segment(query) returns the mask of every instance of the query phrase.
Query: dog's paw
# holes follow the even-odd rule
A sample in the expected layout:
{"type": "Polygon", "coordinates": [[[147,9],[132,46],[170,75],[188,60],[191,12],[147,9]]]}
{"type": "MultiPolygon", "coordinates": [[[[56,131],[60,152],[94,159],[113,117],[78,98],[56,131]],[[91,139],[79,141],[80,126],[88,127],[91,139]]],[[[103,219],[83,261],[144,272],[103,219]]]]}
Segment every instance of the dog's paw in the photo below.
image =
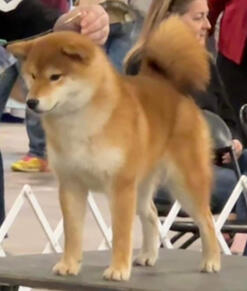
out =
{"type": "Polygon", "coordinates": [[[221,268],[221,263],[219,258],[217,258],[213,259],[203,260],[202,264],[201,265],[201,272],[205,272],[210,273],[215,272],[219,272],[221,268]]]}
{"type": "Polygon", "coordinates": [[[106,269],[103,274],[103,278],[107,280],[120,281],[125,281],[129,280],[130,274],[130,270],[127,268],[118,269],[116,268],[110,267],[106,269]]]}
{"type": "Polygon", "coordinates": [[[62,260],[56,264],[53,268],[53,273],[64,276],[69,275],[77,275],[79,272],[81,267],[81,263],[75,262],[76,261],[68,263],[67,263],[62,260]]]}
{"type": "Polygon", "coordinates": [[[152,253],[148,253],[148,252],[146,253],[142,253],[137,256],[134,261],[133,264],[137,266],[154,266],[155,262],[156,263],[158,256],[159,255],[152,253]]]}

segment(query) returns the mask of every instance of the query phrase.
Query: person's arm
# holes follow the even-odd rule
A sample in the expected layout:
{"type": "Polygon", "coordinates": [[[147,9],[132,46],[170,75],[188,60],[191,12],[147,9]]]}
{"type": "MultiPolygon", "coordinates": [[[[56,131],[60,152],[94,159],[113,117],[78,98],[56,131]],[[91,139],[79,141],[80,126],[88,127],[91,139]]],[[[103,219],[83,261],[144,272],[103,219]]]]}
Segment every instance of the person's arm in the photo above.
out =
{"type": "Polygon", "coordinates": [[[106,41],[108,37],[109,33],[109,17],[107,13],[101,5],[95,5],[83,5],[79,6],[73,10],[65,14],[59,18],[54,27],[54,31],[63,30],[71,30],[79,32],[84,35],[88,36],[91,39],[96,43],[102,46],[106,41]]]}
{"type": "Polygon", "coordinates": [[[54,9],[51,9],[37,0],[23,0],[17,7],[15,10],[5,13],[0,11],[0,38],[10,41],[29,37],[46,31],[54,27],[54,30],[71,30],[76,31],[88,36],[90,38],[96,43],[100,45],[104,44],[108,37],[109,33],[109,19],[108,15],[102,6],[96,5],[81,6],[61,16],[60,12],[54,9]]]}
{"type": "Polygon", "coordinates": [[[5,12],[0,11],[0,37],[9,41],[20,39],[32,36],[48,30],[52,28],[58,18],[62,14],[58,11],[50,8],[43,4],[38,0],[24,0],[13,10],[5,13],[5,12]]]}

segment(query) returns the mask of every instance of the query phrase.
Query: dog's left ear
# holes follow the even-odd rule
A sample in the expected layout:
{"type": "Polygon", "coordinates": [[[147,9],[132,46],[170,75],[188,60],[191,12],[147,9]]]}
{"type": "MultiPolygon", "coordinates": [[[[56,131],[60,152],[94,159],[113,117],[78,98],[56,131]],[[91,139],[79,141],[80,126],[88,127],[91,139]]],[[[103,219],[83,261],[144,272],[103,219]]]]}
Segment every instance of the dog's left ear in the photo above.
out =
{"type": "Polygon", "coordinates": [[[72,44],[68,45],[69,44],[65,45],[61,48],[62,55],[63,54],[75,61],[84,62],[88,59],[88,56],[84,49],[75,45],[72,44]]]}
{"type": "Polygon", "coordinates": [[[33,44],[33,41],[17,41],[19,42],[15,42],[7,46],[7,51],[8,51],[13,54],[13,55],[19,59],[24,60],[25,60],[31,49],[33,44]]]}

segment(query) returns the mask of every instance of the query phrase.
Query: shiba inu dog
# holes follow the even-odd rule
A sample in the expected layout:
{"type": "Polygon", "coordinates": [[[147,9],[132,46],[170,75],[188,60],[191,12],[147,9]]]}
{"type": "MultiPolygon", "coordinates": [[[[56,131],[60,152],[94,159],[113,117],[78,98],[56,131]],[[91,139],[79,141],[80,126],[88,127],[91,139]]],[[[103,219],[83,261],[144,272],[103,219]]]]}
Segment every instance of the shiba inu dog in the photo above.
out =
{"type": "Polygon", "coordinates": [[[198,42],[188,28],[176,17],[172,17],[157,28],[146,45],[142,64],[139,75],[134,77],[121,75],[116,72],[101,49],[85,37],[73,32],[58,32],[29,41],[12,44],[7,48],[15,55],[23,59],[23,74],[29,89],[27,104],[32,110],[41,114],[47,138],[49,162],[58,179],[60,202],[64,219],[65,243],[64,253],[61,259],[54,267],[54,272],[61,275],[77,275],[82,261],[82,234],[87,195],[89,190],[104,192],[109,196],[112,219],[113,239],[112,262],[103,274],[104,278],[111,280],[128,280],[131,272],[132,250],[132,229],[135,213],[141,218],[143,232],[143,245],[139,255],[135,260],[136,265],[153,266],[158,258],[159,235],[157,213],[152,199],[156,183],[165,177],[172,194],[180,201],[184,208],[197,222],[201,234],[203,250],[202,270],[208,272],[218,271],[220,267],[220,255],[209,205],[211,185],[211,144],[208,129],[200,111],[188,95],[191,90],[205,88],[209,78],[209,71],[206,51],[198,42]]]}

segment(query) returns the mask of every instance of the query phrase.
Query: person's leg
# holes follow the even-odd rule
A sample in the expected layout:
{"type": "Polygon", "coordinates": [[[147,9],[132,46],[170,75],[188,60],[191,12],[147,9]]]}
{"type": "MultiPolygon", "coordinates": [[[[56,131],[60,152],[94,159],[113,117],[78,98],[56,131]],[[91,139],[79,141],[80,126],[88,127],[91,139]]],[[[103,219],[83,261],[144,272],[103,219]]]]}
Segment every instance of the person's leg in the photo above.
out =
{"type": "Polygon", "coordinates": [[[239,165],[240,167],[241,173],[246,174],[247,174],[247,149],[244,149],[240,157],[238,163],[239,161],[239,165]]]}
{"type": "Polygon", "coordinates": [[[14,85],[18,75],[18,72],[15,65],[10,66],[12,67],[7,68],[4,72],[0,74],[0,119],[2,115],[6,104],[12,89],[14,85]]]}
{"type": "Polygon", "coordinates": [[[26,128],[29,140],[29,150],[26,156],[12,164],[12,171],[31,172],[41,172],[47,170],[46,149],[45,133],[42,127],[41,121],[39,116],[34,114],[30,110],[26,110],[26,128]]]}
{"type": "MultiPolygon", "coordinates": [[[[242,233],[237,233],[234,237],[234,238],[231,245],[231,249],[232,253],[243,254],[245,257],[247,254],[247,247],[246,243],[247,235],[242,233]]],[[[246,221],[247,223],[247,206],[246,201],[243,194],[241,194],[235,206],[236,219],[239,221],[246,221]]],[[[240,169],[243,174],[247,173],[247,150],[244,150],[239,160],[240,169]]]]}
{"type": "Polygon", "coordinates": [[[110,35],[105,47],[106,47],[106,52],[116,69],[121,72],[123,68],[122,65],[125,56],[131,46],[130,41],[126,35],[126,33],[124,30],[128,27],[128,31],[130,30],[129,28],[130,24],[115,23],[110,25],[110,35]]]}
{"type": "Polygon", "coordinates": [[[38,157],[44,159],[46,158],[46,149],[45,134],[42,125],[40,117],[29,110],[26,110],[26,124],[27,132],[29,140],[29,150],[28,155],[38,157]]]}
{"type": "Polygon", "coordinates": [[[111,24],[110,28],[111,28],[109,37],[107,42],[105,46],[107,54],[118,71],[122,72],[123,70],[123,61],[127,53],[135,42],[138,36],[138,33],[140,29],[139,24],[139,22],[130,22],[125,24],[119,23],[111,24]]]}
{"type": "Polygon", "coordinates": [[[2,155],[0,151],[0,225],[2,224],[5,218],[5,208],[4,191],[4,171],[3,166],[2,155]]]}
{"type": "MultiPolygon", "coordinates": [[[[41,122],[40,117],[28,110],[26,110],[26,114],[25,121],[27,133],[29,141],[29,149],[27,154],[21,159],[13,163],[11,167],[13,171],[28,172],[41,172],[47,170],[46,149],[45,134],[41,122]]],[[[23,89],[27,94],[27,89],[23,80],[23,89]]]]}
{"type": "Polygon", "coordinates": [[[217,166],[214,166],[214,181],[211,199],[211,208],[213,213],[218,213],[222,210],[224,206],[231,194],[237,182],[237,178],[235,172],[231,169],[221,167],[217,166]]]}
{"type": "MultiPolygon", "coordinates": [[[[244,196],[244,194],[241,194],[236,204],[236,210],[237,220],[242,220],[247,222],[247,202],[244,196]]],[[[247,150],[245,149],[239,159],[239,161],[240,169],[242,174],[247,174],[247,150]]],[[[247,193],[245,194],[246,196],[247,194],[247,193]]]]}
{"type": "MultiPolygon", "coordinates": [[[[221,167],[217,166],[214,166],[213,171],[214,169],[214,173],[213,175],[214,179],[213,184],[211,200],[211,209],[213,213],[220,213],[231,194],[237,182],[237,178],[234,171],[231,169],[221,167]]],[[[172,201],[170,196],[169,193],[165,187],[160,187],[157,191],[157,192],[154,199],[155,204],[159,206],[160,207],[164,206],[162,207],[170,206],[172,201]]]]}

